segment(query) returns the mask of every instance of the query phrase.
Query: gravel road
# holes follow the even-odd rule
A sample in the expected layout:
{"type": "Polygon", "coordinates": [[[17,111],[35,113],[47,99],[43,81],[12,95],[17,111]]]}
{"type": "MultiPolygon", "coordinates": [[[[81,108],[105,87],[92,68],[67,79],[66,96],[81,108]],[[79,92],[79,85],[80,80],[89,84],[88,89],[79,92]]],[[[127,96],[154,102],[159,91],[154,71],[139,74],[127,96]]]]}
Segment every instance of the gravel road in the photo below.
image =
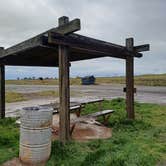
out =
{"type": "MultiPolygon", "coordinates": [[[[81,101],[97,99],[102,98],[109,99],[119,97],[125,97],[125,93],[123,93],[123,89],[124,85],[97,85],[85,86],[79,85],[81,86],[71,86],[71,90],[79,93],[79,97],[77,97],[71,98],[72,101],[76,101],[80,102],[81,101]],[[80,93],[81,95],[83,97],[80,97],[80,93]]],[[[153,103],[162,104],[166,105],[166,87],[158,87],[138,86],[134,86],[137,88],[137,92],[135,95],[135,100],[140,102],[153,103]]],[[[11,91],[15,92],[28,93],[43,91],[52,90],[57,90],[58,92],[58,86],[46,85],[6,85],[6,91],[11,91]]],[[[52,98],[48,99],[48,98],[45,100],[41,99],[35,99],[28,101],[13,103],[8,103],[6,106],[6,112],[12,112],[25,106],[29,106],[41,104],[46,104],[55,100],[58,100],[58,98],[54,99],[52,98]]]]}

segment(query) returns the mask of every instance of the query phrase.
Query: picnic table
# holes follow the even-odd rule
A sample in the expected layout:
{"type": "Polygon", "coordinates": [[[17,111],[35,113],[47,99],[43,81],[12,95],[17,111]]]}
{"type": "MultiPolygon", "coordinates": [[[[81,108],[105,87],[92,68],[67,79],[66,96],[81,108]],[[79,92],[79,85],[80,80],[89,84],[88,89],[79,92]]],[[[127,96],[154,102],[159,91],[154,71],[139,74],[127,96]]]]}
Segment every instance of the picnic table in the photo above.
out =
{"type": "MultiPolygon", "coordinates": [[[[110,115],[115,111],[113,110],[103,110],[102,105],[103,99],[98,99],[94,100],[81,102],[70,102],[70,112],[76,113],[77,117],[77,119],[75,119],[71,125],[70,133],[72,136],[72,133],[77,123],[83,122],[86,123],[91,123],[99,125],[101,125],[101,123],[97,122],[97,118],[101,116],[103,117],[104,122],[105,126],[108,122],[110,115]],[[83,108],[88,104],[95,104],[98,103],[98,107],[99,111],[86,115],[80,116],[81,114],[82,108],[83,108]]],[[[58,102],[54,102],[56,103],[52,103],[43,105],[40,106],[48,107],[52,107],[54,109],[53,114],[55,114],[59,113],[59,109],[60,105],[58,102]]]]}
{"type": "MultiPolygon", "coordinates": [[[[99,111],[103,111],[102,104],[102,102],[105,100],[103,99],[97,99],[93,100],[80,102],[70,102],[70,112],[72,113],[76,113],[77,117],[80,117],[81,113],[81,112],[86,105],[89,104],[94,104],[98,103],[98,109],[99,111]]],[[[54,109],[53,114],[59,113],[59,108],[60,104],[57,102],[48,104],[42,105],[39,106],[49,107],[52,107],[54,109]]]]}
{"type": "MultiPolygon", "coordinates": [[[[41,105],[39,106],[45,107],[49,107],[53,108],[54,112],[53,110],[53,114],[59,113],[59,111],[60,103],[56,102],[54,103],[53,103],[41,105]]],[[[72,111],[80,108],[81,104],[82,103],[76,102],[70,102],[70,110],[72,111]]]]}
{"type": "MultiPolygon", "coordinates": [[[[102,106],[101,103],[105,100],[101,99],[98,99],[94,100],[79,102],[70,102],[70,110],[71,112],[75,112],[78,117],[80,116],[82,110],[85,106],[85,105],[89,104],[93,104],[98,103],[99,108],[100,112],[102,110],[102,106]]],[[[60,104],[57,102],[55,102],[53,103],[41,105],[40,106],[48,107],[52,107],[54,109],[53,114],[59,113],[59,108],[60,104]]]]}

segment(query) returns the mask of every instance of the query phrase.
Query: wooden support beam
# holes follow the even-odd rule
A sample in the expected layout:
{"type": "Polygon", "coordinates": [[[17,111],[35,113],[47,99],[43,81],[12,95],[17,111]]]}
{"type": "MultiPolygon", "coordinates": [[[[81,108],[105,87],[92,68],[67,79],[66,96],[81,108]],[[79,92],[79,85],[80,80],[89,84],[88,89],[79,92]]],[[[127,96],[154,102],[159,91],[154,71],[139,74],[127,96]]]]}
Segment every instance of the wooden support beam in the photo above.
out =
{"type": "MultiPolygon", "coordinates": [[[[60,141],[64,144],[68,141],[70,140],[70,95],[69,78],[69,56],[68,47],[63,45],[59,45],[59,87],[60,105],[60,141]]],[[[59,25],[61,26],[69,21],[66,17],[61,17],[59,20],[59,25]]]]}
{"type": "MultiPolygon", "coordinates": [[[[135,118],[134,109],[134,58],[131,56],[127,56],[126,61],[126,105],[127,115],[128,119],[133,119],[135,118]]],[[[126,39],[126,47],[129,51],[133,51],[134,45],[134,40],[133,38],[130,38],[126,39]]]]}
{"type": "MultiPolygon", "coordinates": [[[[2,64],[0,64],[0,118],[5,118],[5,66],[2,64]]],[[[2,47],[0,47],[0,57],[1,55],[4,50],[4,48],[2,47]]]]}
{"type": "Polygon", "coordinates": [[[138,57],[142,57],[142,54],[138,52],[132,51],[127,50],[126,47],[102,41],[87,37],[76,34],[72,34],[68,35],[65,36],[60,34],[53,31],[50,31],[48,34],[48,43],[52,45],[56,45],[61,44],[69,46],[71,49],[76,51],[77,52],[86,52],[92,54],[99,54],[105,56],[124,58],[129,55],[132,56],[138,57]]]}
{"type": "Polygon", "coordinates": [[[61,17],[59,19],[59,26],[56,28],[52,30],[51,31],[51,32],[55,32],[60,34],[63,35],[67,35],[79,30],[80,30],[81,26],[80,25],[80,19],[75,19],[69,22],[69,18],[65,16],[61,17]],[[64,25],[64,21],[66,22],[64,25]]]}
{"type": "Polygon", "coordinates": [[[139,52],[148,51],[150,50],[150,45],[149,44],[145,44],[143,45],[135,46],[134,49],[135,52],[139,52]]]}

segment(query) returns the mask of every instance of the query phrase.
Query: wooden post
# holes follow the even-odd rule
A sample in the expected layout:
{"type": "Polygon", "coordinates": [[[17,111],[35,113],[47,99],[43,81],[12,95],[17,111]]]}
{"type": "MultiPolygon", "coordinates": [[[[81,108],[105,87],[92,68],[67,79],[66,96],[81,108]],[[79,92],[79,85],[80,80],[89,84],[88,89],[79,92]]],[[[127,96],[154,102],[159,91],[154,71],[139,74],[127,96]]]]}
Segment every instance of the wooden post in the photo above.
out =
{"type": "MultiPolygon", "coordinates": [[[[126,105],[127,115],[128,119],[133,119],[135,118],[134,109],[134,60],[133,56],[127,56],[126,61],[126,105]]],[[[134,42],[133,38],[130,38],[126,39],[126,47],[129,51],[133,51],[134,46],[134,42]]]]}
{"type": "MultiPolygon", "coordinates": [[[[60,141],[64,144],[68,141],[70,140],[70,103],[70,95],[69,78],[69,56],[68,47],[63,45],[59,45],[59,87],[60,105],[60,141]]],[[[60,26],[68,22],[70,22],[69,21],[68,17],[61,17],[59,20],[59,26],[60,26]]]]}
{"type": "MultiPolygon", "coordinates": [[[[5,66],[1,64],[0,65],[0,118],[5,118],[5,66]]],[[[2,47],[0,47],[0,56],[3,51],[5,49],[2,47]]]]}

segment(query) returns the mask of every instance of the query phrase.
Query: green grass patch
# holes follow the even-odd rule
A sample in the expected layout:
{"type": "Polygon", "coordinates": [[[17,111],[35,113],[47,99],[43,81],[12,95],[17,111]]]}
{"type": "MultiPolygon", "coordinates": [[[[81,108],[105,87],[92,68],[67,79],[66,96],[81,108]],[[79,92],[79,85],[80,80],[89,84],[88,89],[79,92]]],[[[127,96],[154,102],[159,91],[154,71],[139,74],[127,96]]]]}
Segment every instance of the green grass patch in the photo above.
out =
{"type": "Polygon", "coordinates": [[[0,164],[1,164],[7,160],[8,160],[14,157],[18,156],[18,152],[19,136],[19,130],[15,123],[16,118],[7,118],[5,119],[0,119],[0,164]]]}
{"type": "MultiPolygon", "coordinates": [[[[47,166],[61,165],[68,166],[72,165],[85,166],[101,166],[105,165],[122,166],[138,166],[136,165],[151,166],[155,165],[158,163],[166,163],[166,124],[165,120],[166,114],[166,106],[162,106],[154,104],[145,104],[135,103],[136,115],[136,120],[134,121],[126,119],[125,104],[125,100],[120,98],[109,101],[104,101],[103,105],[104,109],[114,109],[116,112],[112,114],[108,125],[113,128],[113,137],[109,139],[103,140],[96,140],[86,143],[72,142],[64,146],[63,146],[57,141],[54,142],[52,148],[52,154],[50,159],[47,164],[47,166]]],[[[98,104],[88,104],[82,113],[87,114],[98,111],[98,104]]],[[[101,121],[103,119],[98,119],[101,121]]]]}
{"type": "MultiPolygon", "coordinates": [[[[73,141],[63,146],[58,141],[54,141],[52,145],[52,153],[50,158],[48,162],[47,161],[47,166],[71,166],[75,165],[80,166],[111,166],[150,166],[154,166],[160,163],[166,163],[166,119],[165,121],[166,113],[166,106],[159,105],[155,104],[146,104],[135,103],[136,116],[136,120],[126,120],[125,103],[124,99],[119,98],[108,101],[104,101],[103,105],[104,109],[114,109],[115,111],[110,118],[108,126],[113,128],[113,134],[112,138],[103,140],[95,140],[88,142],[79,142],[73,141]]],[[[0,131],[4,131],[0,135],[0,154],[0,163],[1,163],[10,158],[18,155],[18,131],[17,127],[13,124],[13,120],[10,119],[5,122],[0,121],[0,131]]],[[[88,104],[82,113],[87,114],[98,111],[98,104],[88,104]]],[[[101,121],[103,119],[98,119],[101,121]]]]}

